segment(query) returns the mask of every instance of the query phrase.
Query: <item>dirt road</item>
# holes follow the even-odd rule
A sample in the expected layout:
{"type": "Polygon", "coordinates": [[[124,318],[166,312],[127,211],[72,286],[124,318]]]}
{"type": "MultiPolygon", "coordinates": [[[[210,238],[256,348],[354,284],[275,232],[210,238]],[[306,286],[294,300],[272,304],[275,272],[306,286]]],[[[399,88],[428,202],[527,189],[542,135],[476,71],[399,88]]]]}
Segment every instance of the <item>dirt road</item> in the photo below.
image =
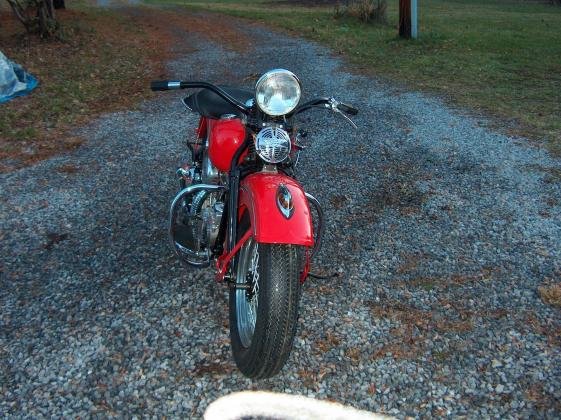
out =
{"type": "MultiPolygon", "coordinates": [[[[182,141],[193,132],[197,119],[179,104],[180,93],[164,93],[134,110],[106,115],[76,133],[87,139],[79,150],[0,177],[1,251],[0,286],[0,414],[14,417],[111,415],[200,416],[210,401],[235,390],[262,389],[310,395],[400,417],[448,415],[475,417],[558,417],[561,412],[560,310],[543,302],[537,287],[559,282],[561,266],[561,162],[522,139],[510,138],[486,128],[486,121],[449,108],[437,99],[413,92],[406,92],[372,78],[350,73],[342,60],[321,46],[237,20],[226,38],[218,25],[209,35],[169,21],[178,38],[177,55],[167,68],[167,76],[251,87],[257,75],[275,66],[291,69],[302,79],[305,97],[331,95],[360,107],[356,133],[338,117],[317,111],[301,120],[310,132],[311,146],[300,161],[300,180],[323,202],[329,223],[324,247],[315,270],[338,275],[328,280],[310,280],[305,284],[295,348],[285,369],[274,379],[252,383],[237,372],[229,350],[226,287],[214,284],[212,272],[188,270],[176,261],[166,239],[167,209],[177,187],[173,172],[186,155],[182,141]]],[[[213,23],[210,16],[191,18],[213,23]]]]}

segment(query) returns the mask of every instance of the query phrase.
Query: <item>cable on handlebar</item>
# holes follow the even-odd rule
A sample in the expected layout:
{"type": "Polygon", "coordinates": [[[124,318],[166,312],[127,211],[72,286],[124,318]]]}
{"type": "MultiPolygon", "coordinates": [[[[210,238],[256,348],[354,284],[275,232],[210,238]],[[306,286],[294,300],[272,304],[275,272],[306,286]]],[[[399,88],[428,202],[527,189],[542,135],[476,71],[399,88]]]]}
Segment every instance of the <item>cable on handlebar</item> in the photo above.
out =
{"type": "Polygon", "coordinates": [[[307,102],[299,106],[285,117],[289,118],[306,110],[314,107],[318,107],[325,106],[326,109],[329,108],[330,100],[331,99],[327,98],[323,97],[324,98],[317,98],[307,102]]]}

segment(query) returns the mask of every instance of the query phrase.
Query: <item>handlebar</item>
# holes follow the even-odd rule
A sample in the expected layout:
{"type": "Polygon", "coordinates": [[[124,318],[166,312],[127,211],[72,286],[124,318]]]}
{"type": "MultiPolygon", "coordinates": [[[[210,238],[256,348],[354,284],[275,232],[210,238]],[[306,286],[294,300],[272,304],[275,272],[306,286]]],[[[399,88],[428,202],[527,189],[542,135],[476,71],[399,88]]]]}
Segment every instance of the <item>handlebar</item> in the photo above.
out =
{"type": "Polygon", "coordinates": [[[337,105],[337,108],[341,111],[353,116],[357,115],[359,111],[357,110],[359,109],[355,108],[349,104],[343,103],[342,102],[337,105]]]}
{"type": "Polygon", "coordinates": [[[180,88],[181,82],[179,81],[173,81],[161,80],[159,81],[152,81],[150,85],[151,90],[154,91],[162,91],[176,89],[180,88]]]}
{"type": "Polygon", "coordinates": [[[317,107],[343,112],[350,115],[358,115],[359,110],[351,105],[341,102],[336,101],[334,98],[329,98],[323,97],[321,98],[317,98],[301,105],[289,114],[288,113],[287,117],[291,117],[302,112],[311,108],[317,107]]]}
{"type": "MultiPolygon", "coordinates": [[[[198,88],[209,89],[224,99],[244,114],[249,114],[250,108],[245,105],[234,98],[218,86],[212,84],[207,82],[192,82],[165,80],[151,81],[151,91],[158,91],[198,88]]],[[[312,100],[301,105],[285,116],[289,118],[308,109],[315,107],[320,107],[342,112],[351,115],[358,115],[358,109],[346,103],[336,101],[334,98],[327,98],[323,97],[312,100]]]]}
{"type": "Polygon", "coordinates": [[[244,114],[248,114],[250,109],[242,103],[237,100],[219,87],[207,82],[190,82],[182,81],[161,80],[157,81],[152,81],[150,86],[152,91],[159,91],[183,89],[201,88],[211,90],[228,102],[244,114]]]}

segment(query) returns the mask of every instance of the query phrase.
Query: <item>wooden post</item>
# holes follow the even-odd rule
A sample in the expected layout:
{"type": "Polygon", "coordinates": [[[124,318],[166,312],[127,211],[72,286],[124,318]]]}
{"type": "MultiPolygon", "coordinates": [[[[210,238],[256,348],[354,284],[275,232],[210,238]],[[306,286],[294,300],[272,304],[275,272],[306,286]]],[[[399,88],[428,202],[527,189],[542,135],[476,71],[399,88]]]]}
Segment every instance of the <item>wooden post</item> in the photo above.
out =
{"type": "Polygon", "coordinates": [[[399,0],[399,36],[403,38],[410,39],[411,37],[411,0],[399,0]]]}
{"type": "Polygon", "coordinates": [[[418,10],[417,6],[418,2],[417,0],[411,0],[411,36],[414,40],[418,38],[418,10]]]}

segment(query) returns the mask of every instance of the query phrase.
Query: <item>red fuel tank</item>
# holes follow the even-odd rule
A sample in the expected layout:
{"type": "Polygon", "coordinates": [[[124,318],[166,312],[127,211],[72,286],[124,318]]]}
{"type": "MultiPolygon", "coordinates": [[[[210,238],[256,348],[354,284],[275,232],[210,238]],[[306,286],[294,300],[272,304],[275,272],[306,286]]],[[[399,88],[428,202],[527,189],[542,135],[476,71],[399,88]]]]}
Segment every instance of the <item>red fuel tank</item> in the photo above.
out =
{"type": "Polygon", "coordinates": [[[222,120],[208,119],[208,129],[210,130],[209,149],[209,157],[213,165],[221,172],[229,172],[234,155],[245,139],[246,133],[245,128],[240,119],[234,118],[235,119],[222,120]]]}

